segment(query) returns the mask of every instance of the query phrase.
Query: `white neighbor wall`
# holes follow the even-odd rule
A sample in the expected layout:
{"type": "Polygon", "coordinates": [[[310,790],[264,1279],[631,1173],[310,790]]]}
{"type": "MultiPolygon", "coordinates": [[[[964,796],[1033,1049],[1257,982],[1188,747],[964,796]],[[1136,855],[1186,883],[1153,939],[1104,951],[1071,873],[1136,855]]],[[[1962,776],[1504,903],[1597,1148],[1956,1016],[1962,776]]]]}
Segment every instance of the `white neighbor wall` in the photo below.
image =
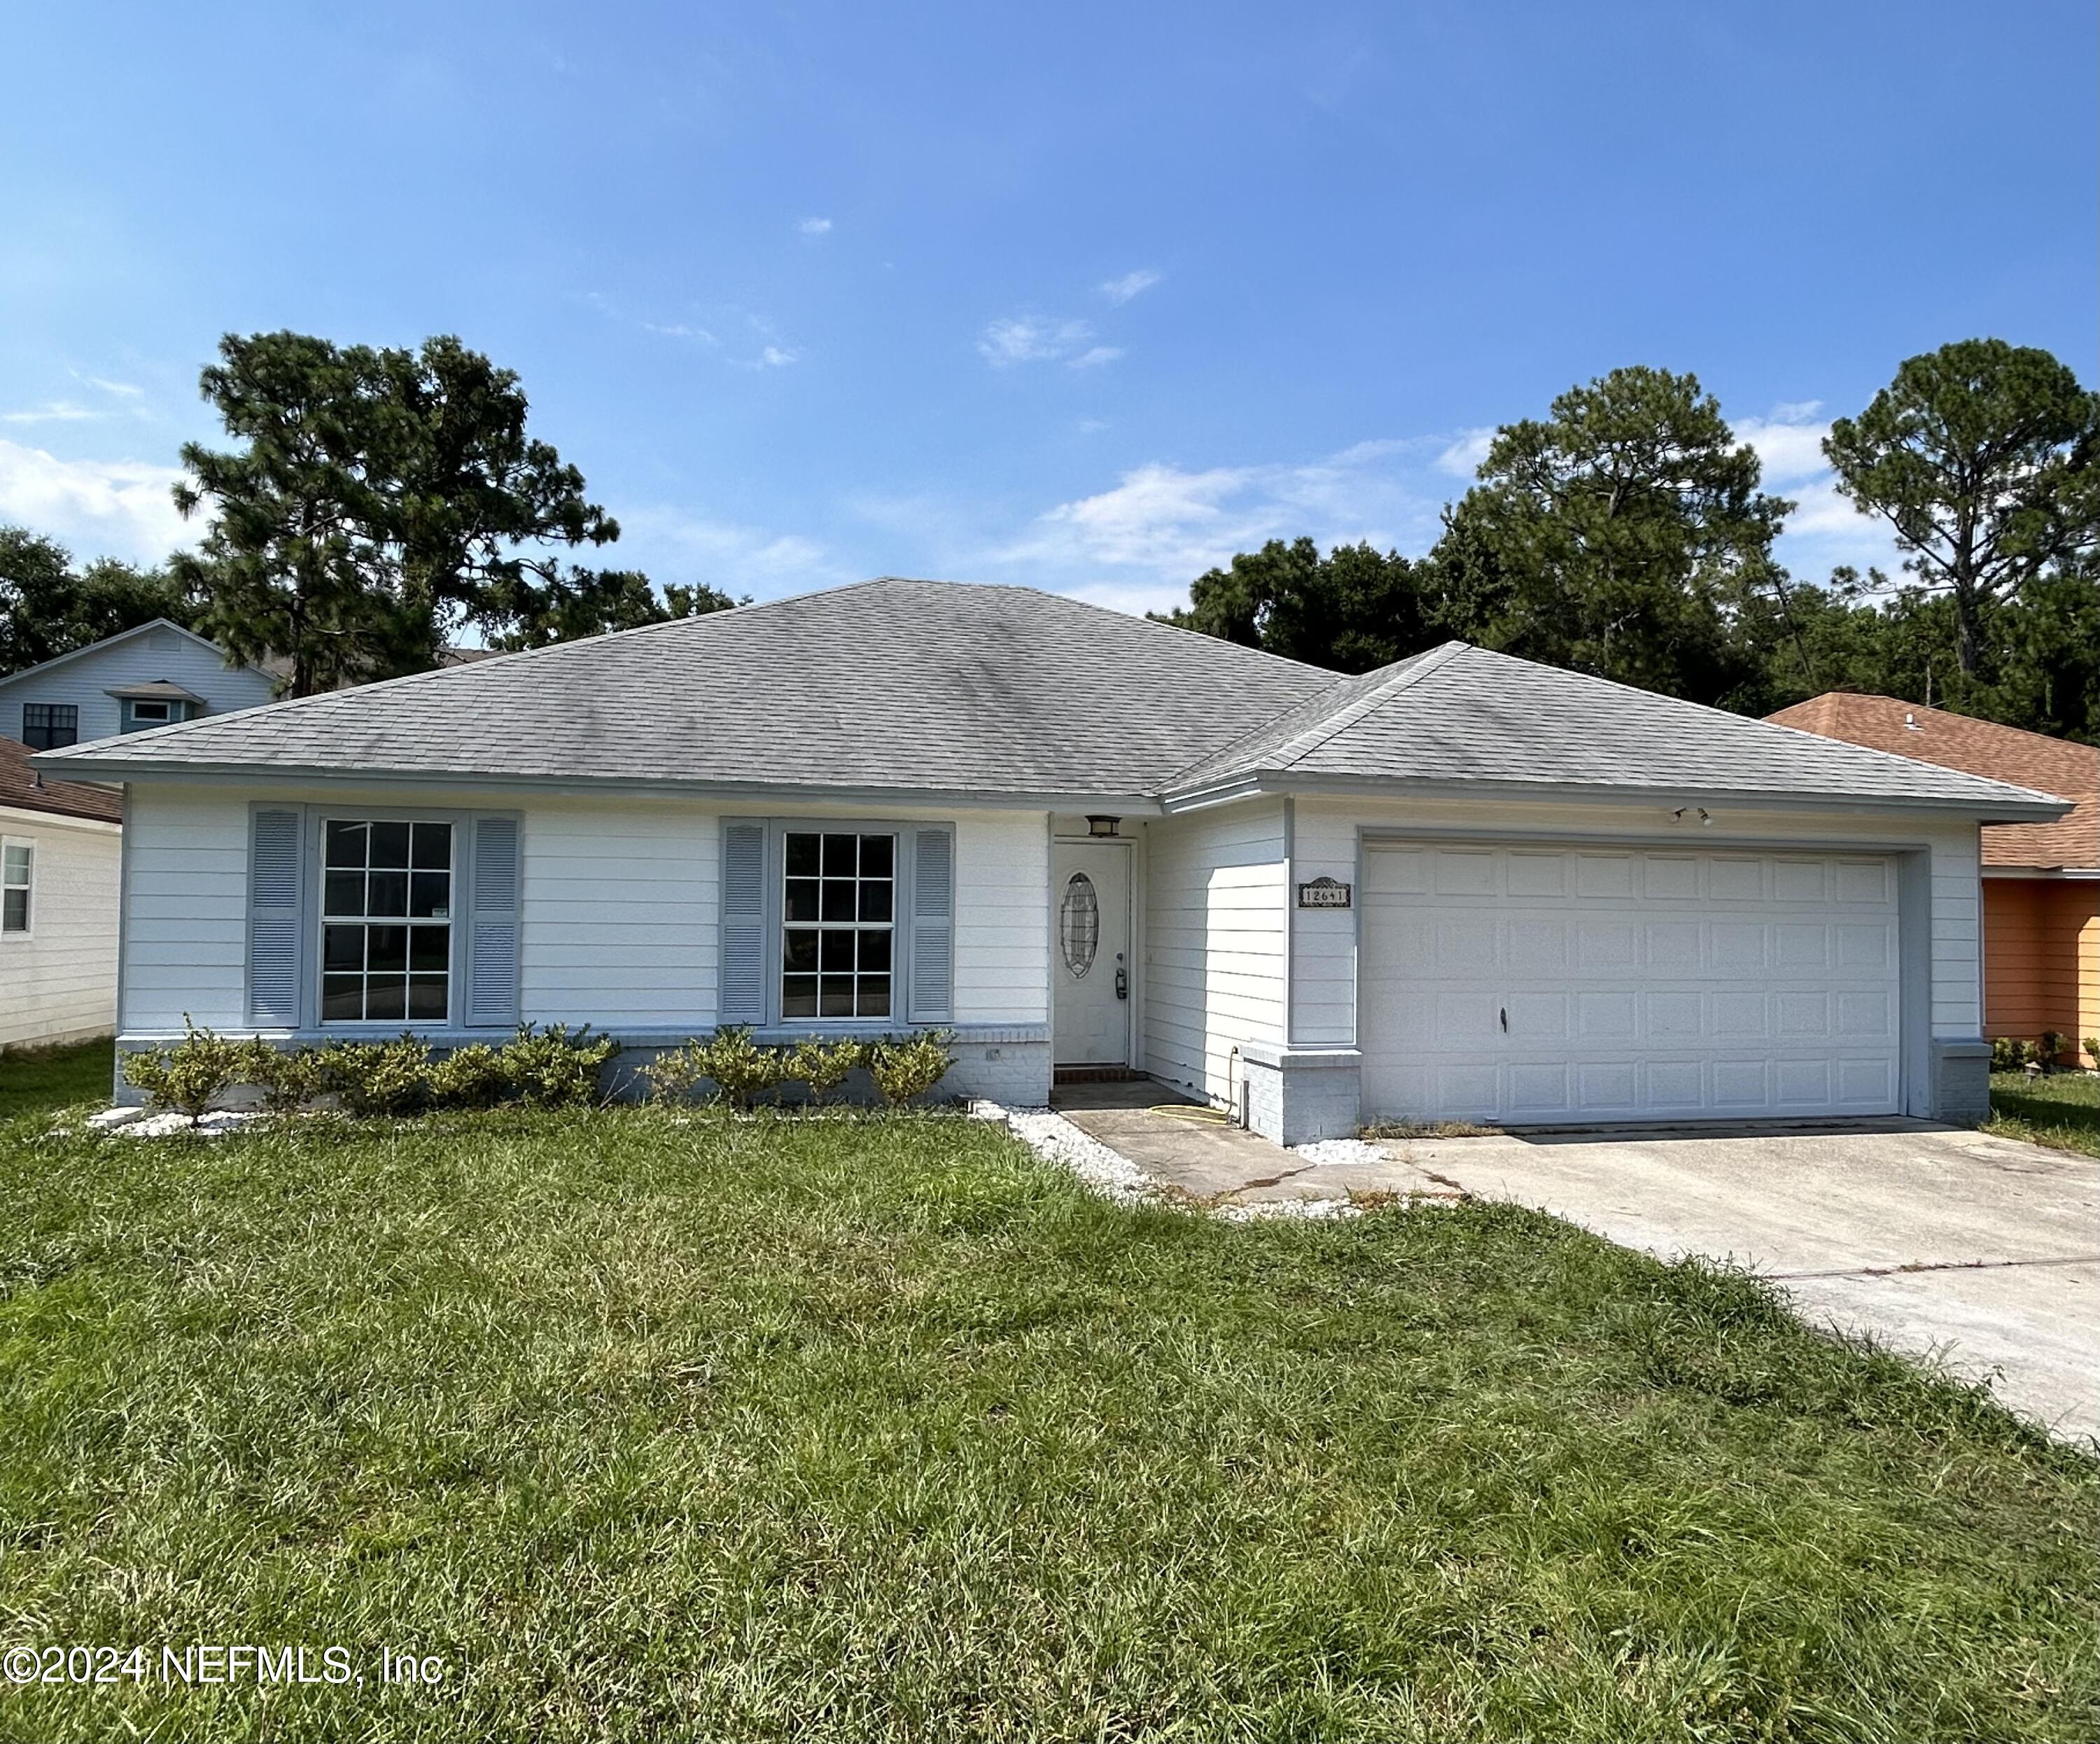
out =
{"type": "Polygon", "coordinates": [[[0,838],[31,843],[33,851],[29,933],[0,935],[0,1046],[58,1042],[108,1034],[115,1025],[117,984],[118,891],[122,831],[113,823],[0,806],[0,838]]]}
{"type": "Polygon", "coordinates": [[[1145,822],[1143,1068],[1153,1077],[1224,1105],[1236,1102],[1240,1068],[1233,1053],[1250,1042],[1281,1044],[1285,1039],[1287,904],[1286,808],[1282,800],[1266,799],[1145,822]]]}
{"type": "Polygon", "coordinates": [[[121,732],[121,703],[107,691],[165,680],[205,699],[212,716],[258,706],[275,700],[275,681],[267,674],[247,667],[228,667],[215,650],[165,626],[107,648],[88,651],[46,670],[37,667],[0,681],[0,734],[20,739],[23,735],[23,705],[51,703],[77,707],[79,743],[116,736],[121,732]]]}
{"type": "MultiPolygon", "coordinates": [[[[869,812],[657,799],[545,797],[455,788],[368,790],[302,788],[273,791],[269,798],[383,813],[390,807],[514,809],[523,813],[521,1007],[527,1021],[587,1023],[617,1037],[677,1040],[716,1021],[720,816],[868,817],[869,812]]],[[[131,787],[129,915],[122,975],[121,1033],[144,1041],[179,1033],[185,1012],[204,1027],[244,1029],[249,804],[261,795],[235,788],[140,784],[131,787]]],[[[954,821],[956,833],[955,990],[960,1088],[1044,1100],[1048,1084],[1048,836],[1043,812],[941,811],[912,804],[883,808],[882,815],[954,821]],[[970,1028],[1043,1033],[1039,1042],[969,1033],[970,1028]]]]}

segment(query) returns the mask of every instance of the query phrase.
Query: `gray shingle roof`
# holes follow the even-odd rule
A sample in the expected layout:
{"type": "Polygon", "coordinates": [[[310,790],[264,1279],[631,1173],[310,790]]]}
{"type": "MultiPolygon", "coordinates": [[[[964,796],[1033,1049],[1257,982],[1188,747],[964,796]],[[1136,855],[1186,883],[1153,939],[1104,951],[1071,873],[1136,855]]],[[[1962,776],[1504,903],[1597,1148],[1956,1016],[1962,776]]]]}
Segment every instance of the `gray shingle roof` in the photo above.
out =
{"type": "Polygon", "coordinates": [[[1851,798],[1982,806],[2049,802],[2048,795],[1454,642],[1339,685],[1248,740],[1193,764],[1172,784],[1181,793],[1264,777],[1339,781],[1386,779],[1542,787],[1657,789],[1688,794],[1727,793],[1841,800],[1851,798]]]}
{"type": "Polygon", "coordinates": [[[1197,634],[1028,589],[886,579],[225,715],[64,753],[68,765],[121,764],[170,777],[203,768],[528,777],[1073,795],[1155,793],[1177,769],[1334,684],[1334,674],[1197,634]]]}
{"type": "Polygon", "coordinates": [[[2001,817],[2052,815],[2062,803],[2004,784],[1454,643],[1352,679],[1217,640],[1026,588],[886,579],[105,740],[38,760],[86,780],[203,773],[308,773],[964,793],[989,797],[1186,795],[1259,781],[1268,786],[1398,780],[1520,789],[1635,790],[1953,806],[2001,817]]]}

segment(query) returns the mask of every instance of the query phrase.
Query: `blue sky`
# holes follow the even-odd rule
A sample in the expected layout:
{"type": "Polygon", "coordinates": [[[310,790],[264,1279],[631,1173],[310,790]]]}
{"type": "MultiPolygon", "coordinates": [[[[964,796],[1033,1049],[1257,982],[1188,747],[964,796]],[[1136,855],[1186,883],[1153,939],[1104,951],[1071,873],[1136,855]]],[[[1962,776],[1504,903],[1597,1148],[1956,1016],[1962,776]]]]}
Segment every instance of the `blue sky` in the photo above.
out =
{"type": "Polygon", "coordinates": [[[75,1],[11,12],[0,153],[0,513],[94,552],[152,559],[190,535],[166,504],[179,443],[216,433],[194,382],[222,332],[292,327],[343,340],[404,344],[448,330],[522,374],[535,421],[624,525],[617,561],[762,597],[884,572],[1028,582],[1134,610],[1171,604],[1205,566],[1267,537],[1303,533],[1425,550],[1485,430],[1622,363],[1694,370],[1767,458],[1767,484],[1802,502],[1783,554],[1811,579],[1841,561],[1890,561],[1886,539],[1831,493],[1815,444],[1829,416],[1861,407],[1904,355],[1979,333],[2047,347],[2096,381],[2096,20],[2089,0],[1962,4],[1167,6],[103,6],[75,1]]]}

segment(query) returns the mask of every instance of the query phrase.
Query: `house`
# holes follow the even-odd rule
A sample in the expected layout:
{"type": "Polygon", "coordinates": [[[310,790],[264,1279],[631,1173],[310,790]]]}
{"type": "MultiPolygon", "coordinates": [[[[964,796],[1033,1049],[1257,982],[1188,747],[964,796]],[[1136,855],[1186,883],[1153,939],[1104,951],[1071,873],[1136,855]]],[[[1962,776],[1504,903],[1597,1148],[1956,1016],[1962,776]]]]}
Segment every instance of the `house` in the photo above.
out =
{"type": "Polygon", "coordinates": [[[231,662],[218,645],[165,619],[152,621],[0,679],[0,731],[42,751],[267,703],[277,694],[276,682],[267,672],[231,662]]]}
{"type": "Polygon", "coordinates": [[[30,769],[29,748],[12,738],[0,738],[0,1046],[79,1040],[112,1031],[117,1006],[121,797],[116,791],[41,778],[30,769]]]}
{"type": "Polygon", "coordinates": [[[2067,806],[2045,795],[1452,643],[1353,679],[1032,590],[885,579],[273,705],[39,756],[40,769],[128,787],[119,1046],[152,1046],[197,1024],[288,1039],[418,1031],[445,1045],[532,1021],[589,1022],[640,1050],[736,1023],[770,1040],[936,1025],[955,1033],[953,1090],[1039,1105],[1059,1068],[1132,1071],[1200,1095],[1285,1141],[1348,1133],[1375,1116],[1461,1116],[1520,1124],[1909,1113],[1975,1117],[1988,1106],[1978,956],[1978,826],[2054,821],[2067,806]]]}
{"type": "Polygon", "coordinates": [[[2100,1033],[2100,750],[1884,696],[1829,692],[1773,715],[1771,720],[1838,739],[2049,792],[2076,802],[2073,811],[2059,822],[1992,825],[1982,833],[1984,1035],[2032,1040],[2053,1029],[2067,1037],[2062,1060],[2100,1066],[2083,1051],[2083,1041],[2100,1033]]]}

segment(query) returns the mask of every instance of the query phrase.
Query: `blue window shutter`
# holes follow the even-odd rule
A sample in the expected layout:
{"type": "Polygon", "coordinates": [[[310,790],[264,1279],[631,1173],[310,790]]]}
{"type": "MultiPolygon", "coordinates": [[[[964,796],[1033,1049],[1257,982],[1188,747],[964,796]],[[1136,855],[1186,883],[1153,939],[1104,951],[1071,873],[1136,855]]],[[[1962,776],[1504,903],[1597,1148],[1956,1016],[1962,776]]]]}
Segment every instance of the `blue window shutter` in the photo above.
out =
{"type": "Polygon", "coordinates": [[[766,827],[762,822],[725,819],[722,826],[722,866],[720,898],[721,928],[717,1020],[720,1024],[758,1024],[765,1022],[765,962],[766,827]]]}
{"type": "Polygon", "coordinates": [[[458,1020],[472,1027],[514,1027],[520,1021],[520,822],[516,814],[476,814],[470,821],[472,840],[465,993],[458,1020]]]}
{"type": "Polygon", "coordinates": [[[298,807],[258,807],[252,809],[247,951],[247,1019],[257,1028],[295,1028],[300,1024],[302,920],[308,903],[304,863],[305,817],[298,807]]]}
{"type": "Polygon", "coordinates": [[[943,1024],[953,1020],[954,860],[954,833],[947,826],[924,826],[913,830],[913,870],[907,1021],[917,1024],[943,1024]]]}

